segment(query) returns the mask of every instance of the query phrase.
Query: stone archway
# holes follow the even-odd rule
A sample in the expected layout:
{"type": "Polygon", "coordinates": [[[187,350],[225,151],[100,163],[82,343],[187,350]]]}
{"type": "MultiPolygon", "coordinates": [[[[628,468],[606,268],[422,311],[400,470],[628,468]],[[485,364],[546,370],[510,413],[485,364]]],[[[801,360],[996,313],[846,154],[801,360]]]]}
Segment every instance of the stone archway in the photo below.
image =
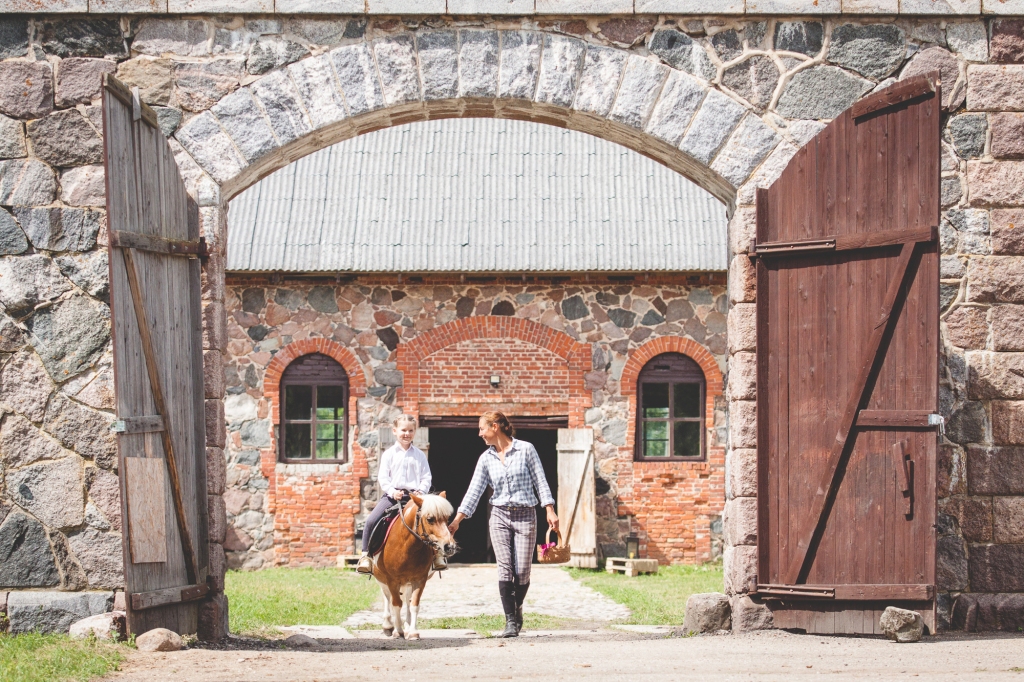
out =
{"type": "Polygon", "coordinates": [[[455,117],[503,117],[546,123],[590,133],[634,149],[689,177],[727,204],[734,204],[736,193],[783,138],[757,114],[702,80],[657,59],[614,48],[598,46],[556,33],[468,29],[405,32],[337,48],[325,54],[295,62],[227,95],[176,131],[175,138],[195,163],[178,154],[183,170],[225,201],[261,177],[317,149],[365,132],[419,120],[455,117]]]}
{"type": "MultiPolygon", "coordinates": [[[[681,68],[687,61],[667,52],[645,56],[634,51],[596,45],[552,31],[453,29],[408,31],[364,39],[290,64],[230,93],[178,129],[171,142],[181,173],[200,206],[202,228],[212,253],[206,264],[207,281],[221,282],[224,278],[228,200],[261,178],[310,153],[359,134],[416,121],[456,117],[493,117],[525,120],[579,130],[633,149],[692,179],[727,205],[733,215],[730,226],[730,253],[742,254],[753,235],[753,209],[736,207],[753,203],[754,187],[770,185],[797,149],[751,106],[681,68]]],[[[745,256],[736,255],[730,269],[729,353],[754,350],[753,271],[745,256]]],[[[729,411],[737,416],[729,431],[740,436],[754,431],[752,395],[729,411]]],[[[215,288],[207,299],[207,326],[214,330],[224,309],[215,288]]],[[[743,447],[747,443],[739,437],[732,447],[743,447]]],[[[743,571],[746,563],[733,562],[743,571]]]]}

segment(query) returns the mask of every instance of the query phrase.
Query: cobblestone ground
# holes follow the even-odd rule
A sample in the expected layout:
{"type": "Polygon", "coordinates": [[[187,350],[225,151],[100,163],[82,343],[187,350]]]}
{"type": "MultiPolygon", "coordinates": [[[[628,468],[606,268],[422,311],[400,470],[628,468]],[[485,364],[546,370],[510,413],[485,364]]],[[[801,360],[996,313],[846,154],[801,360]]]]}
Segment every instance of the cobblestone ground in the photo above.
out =
{"type": "MultiPolygon", "coordinates": [[[[427,583],[421,602],[420,619],[426,619],[501,614],[502,610],[497,588],[496,568],[492,565],[451,566],[440,579],[436,576],[427,583]]],[[[569,619],[592,621],[611,621],[626,618],[630,613],[628,609],[574,580],[561,568],[549,566],[533,566],[531,584],[524,608],[528,612],[569,619]]],[[[355,613],[344,622],[345,627],[354,627],[369,623],[380,624],[382,620],[380,608],[355,613]]]]}

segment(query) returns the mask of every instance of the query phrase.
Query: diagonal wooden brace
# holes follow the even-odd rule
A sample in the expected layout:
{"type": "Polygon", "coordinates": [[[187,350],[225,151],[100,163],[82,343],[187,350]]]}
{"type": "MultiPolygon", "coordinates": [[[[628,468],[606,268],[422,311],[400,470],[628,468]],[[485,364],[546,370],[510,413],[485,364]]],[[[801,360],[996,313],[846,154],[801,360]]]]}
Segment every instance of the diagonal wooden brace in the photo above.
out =
{"type": "Polygon", "coordinates": [[[786,573],[787,583],[796,585],[805,578],[813,558],[811,548],[820,538],[829,516],[828,512],[838,490],[841,479],[837,475],[848,459],[852,450],[850,438],[859,409],[868,398],[867,389],[872,372],[883,353],[882,342],[888,330],[898,320],[900,311],[894,310],[900,291],[904,288],[911,273],[910,264],[917,242],[905,242],[902,247],[894,276],[886,292],[882,307],[880,320],[874,327],[865,349],[863,361],[841,419],[839,429],[828,458],[826,469],[811,504],[811,520],[797,536],[796,550],[786,573]]]}

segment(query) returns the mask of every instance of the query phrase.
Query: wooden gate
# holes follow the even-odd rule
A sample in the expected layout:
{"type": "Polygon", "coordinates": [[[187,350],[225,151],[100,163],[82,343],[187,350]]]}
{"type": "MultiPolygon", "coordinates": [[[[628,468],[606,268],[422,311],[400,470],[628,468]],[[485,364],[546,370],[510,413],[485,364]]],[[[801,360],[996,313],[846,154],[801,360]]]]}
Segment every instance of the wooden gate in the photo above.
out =
{"type": "Polygon", "coordinates": [[[155,113],[114,77],[104,77],[103,115],[112,320],[119,462],[124,529],[123,540],[128,628],[136,634],[160,626],[182,633],[195,633],[198,620],[198,601],[208,593],[208,524],[206,499],[205,432],[199,255],[203,252],[196,205],[188,198],[170,149],[157,124],[155,113]]]}
{"type": "Polygon", "coordinates": [[[752,255],[757,258],[757,376],[759,540],[757,594],[771,601],[776,626],[816,632],[877,633],[880,613],[889,604],[919,610],[934,632],[935,493],[938,359],[938,253],[940,101],[938,73],[906,80],[855,104],[801,149],[771,188],[757,193],[757,233],[752,255]]]}

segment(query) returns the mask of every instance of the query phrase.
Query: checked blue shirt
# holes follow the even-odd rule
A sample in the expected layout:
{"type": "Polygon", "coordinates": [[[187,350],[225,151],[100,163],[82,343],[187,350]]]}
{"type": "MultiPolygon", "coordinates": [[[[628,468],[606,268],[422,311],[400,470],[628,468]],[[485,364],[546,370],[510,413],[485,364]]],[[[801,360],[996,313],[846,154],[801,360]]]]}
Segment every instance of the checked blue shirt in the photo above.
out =
{"type": "Polygon", "coordinates": [[[514,439],[503,466],[495,448],[491,447],[480,456],[471,482],[458,511],[469,517],[473,515],[484,492],[489,484],[494,489],[490,502],[493,506],[535,507],[538,503],[535,488],[539,495],[542,506],[555,504],[546,479],[538,453],[531,443],[514,439]]]}

